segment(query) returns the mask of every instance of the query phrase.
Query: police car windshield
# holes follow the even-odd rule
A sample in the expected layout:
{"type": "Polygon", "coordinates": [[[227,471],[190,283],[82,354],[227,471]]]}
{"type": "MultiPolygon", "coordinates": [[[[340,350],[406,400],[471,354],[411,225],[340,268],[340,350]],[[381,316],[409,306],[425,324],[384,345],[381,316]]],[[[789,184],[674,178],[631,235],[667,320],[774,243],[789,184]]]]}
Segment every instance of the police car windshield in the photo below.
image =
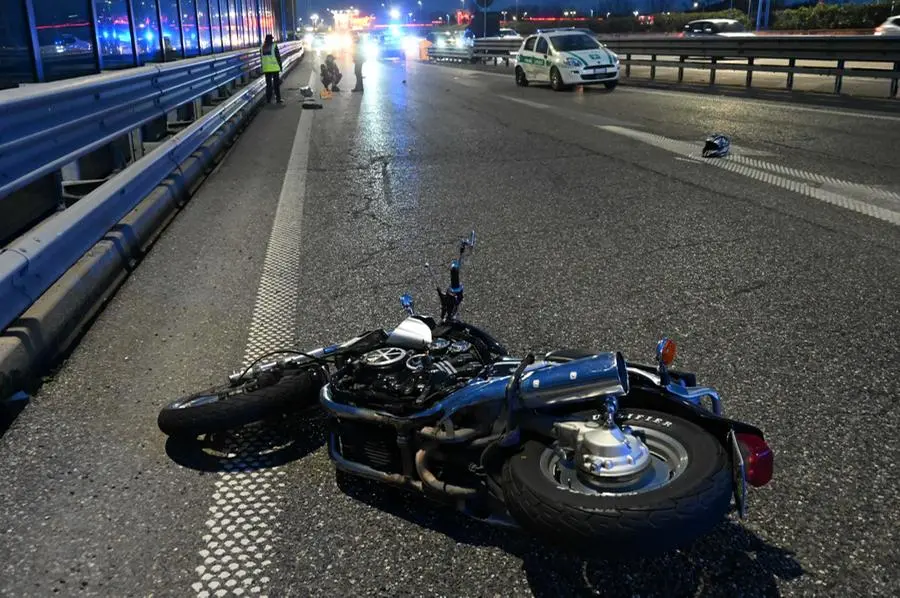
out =
{"type": "Polygon", "coordinates": [[[594,38],[587,34],[569,34],[550,37],[550,41],[555,50],[561,52],[568,52],[575,51],[596,49],[600,47],[599,42],[594,38]]]}

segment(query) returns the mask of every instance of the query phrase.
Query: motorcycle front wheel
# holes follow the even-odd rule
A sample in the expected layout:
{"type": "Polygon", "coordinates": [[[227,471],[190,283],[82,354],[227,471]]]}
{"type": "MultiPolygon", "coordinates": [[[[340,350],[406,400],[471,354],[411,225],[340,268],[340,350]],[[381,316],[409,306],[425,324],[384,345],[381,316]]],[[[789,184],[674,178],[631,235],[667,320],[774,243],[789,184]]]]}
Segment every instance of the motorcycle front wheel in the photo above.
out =
{"type": "Polygon", "coordinates": [[[652,456],[651,466],[640,479],[613,491],[588,484],[574,470],[572,462],[555,450],[552,441],[530,440],[503,465],[502,488],[510,514],[527,530],[547,542],[597,556],[618,557],[648,556],[683,547],[709,532],[723,521],[729,511],[732,493],[732,478],[729,457],[720,442],[697,425],[672,415],[643,410],[620,409],[620,414],[629,415],[626,423],[643,436],[652,456]]]}
{"type": "Polygon", "coordinates": [[[319,391],[325,382],[323,374],[319,370],[314,369],[285,375],[278,380],[268,384],[263,381],[252,380],[239,386],[223,385],[182,397],[166,405],[158,414],[158,426],[164,434],[175,437],[194,437],[235,429],[283,413],[288,413],[317,403],[319,391]]]}

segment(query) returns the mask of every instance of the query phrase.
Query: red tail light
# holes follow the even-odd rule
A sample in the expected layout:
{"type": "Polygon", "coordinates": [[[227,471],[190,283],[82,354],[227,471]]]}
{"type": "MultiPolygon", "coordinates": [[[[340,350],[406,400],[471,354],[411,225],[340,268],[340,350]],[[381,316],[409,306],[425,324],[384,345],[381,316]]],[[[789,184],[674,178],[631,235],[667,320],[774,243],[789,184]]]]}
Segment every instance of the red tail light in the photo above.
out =
{"type": "Polygon", "coordinates": [[[752,486],[759,487],[768,483],[773,476],[774,460],[773,452],[763,438],[752,434],[738,433],[736,436],[744,457],[747,482],[752,486]]]}

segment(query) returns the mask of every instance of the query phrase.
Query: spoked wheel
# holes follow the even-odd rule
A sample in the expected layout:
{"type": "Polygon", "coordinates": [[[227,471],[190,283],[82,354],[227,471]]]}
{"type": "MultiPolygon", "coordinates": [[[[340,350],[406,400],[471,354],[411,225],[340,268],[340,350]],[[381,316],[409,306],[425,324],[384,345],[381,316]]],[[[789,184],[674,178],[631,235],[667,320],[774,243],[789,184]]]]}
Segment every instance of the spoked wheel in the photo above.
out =
{"type": "Polygon", "coordinates": [[[510,512],[522,526],[546,541],[602,556],[647,556],[680,547],[709,532],[724,519],[730,507],[732,482],[729,457],[718,440],[694,424],[664,413],[622,409],[619,414],[630,418],[625,420],[649,451],[650,459],[644,468],[630,475],[604,481],[576,469],[573,459],[550,441],[527,441],[521,451],[504,463],[502,485],[510,512]]]}
{"type": "Polygon", "coordinates": [[[517,66],[515,70],[515,74],[516,84],[521,87],[527,87],[529,83],[526,77],[524,70],[521,66],[517,66]]]}
{"type": "Polygon", "coordinates": [[[310,406],[317,401],[319,391],[325,382],[324,376],[318,368],[285,375],[277,381],[252,380],[239,386],[223,385],[215,387],[177,399],[164,407],[158,415],[158,426],[163,433],[175,437],[196,437],[203,434],[211,434],[241,427],[278,414],[287,413],[310,406]]]}

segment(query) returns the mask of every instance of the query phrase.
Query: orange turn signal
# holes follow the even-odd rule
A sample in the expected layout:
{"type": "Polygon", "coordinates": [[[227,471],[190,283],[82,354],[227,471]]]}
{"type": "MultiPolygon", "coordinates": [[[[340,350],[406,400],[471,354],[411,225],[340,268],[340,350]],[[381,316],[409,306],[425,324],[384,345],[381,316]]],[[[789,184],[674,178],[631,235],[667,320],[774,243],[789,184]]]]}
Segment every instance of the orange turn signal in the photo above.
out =
{"type": "Polygon", "coordinates": [[[676,344],[672,339],[665,338],[660,340],[657,349],[657,353],[660,360],[667,367],[673,363],[677,354],[677,349],[676,344]]]}

